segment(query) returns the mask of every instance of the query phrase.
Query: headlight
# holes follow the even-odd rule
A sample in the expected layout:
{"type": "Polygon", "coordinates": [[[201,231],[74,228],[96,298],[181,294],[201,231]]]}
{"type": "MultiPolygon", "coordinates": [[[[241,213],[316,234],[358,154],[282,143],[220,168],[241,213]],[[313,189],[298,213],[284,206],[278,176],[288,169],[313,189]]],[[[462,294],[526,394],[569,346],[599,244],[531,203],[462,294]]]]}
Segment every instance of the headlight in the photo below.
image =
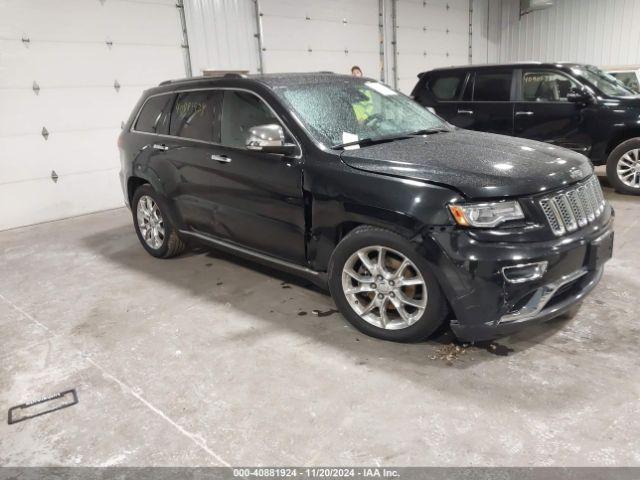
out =
{"type": "Polygon", "coordinates": [[[518,201],[507,201],[501,202],[449,205],[449,208],[457,224],[462,226],[485,227],[494,227],[507,221],[514,220],[523,219],[524,215],[518,201]]]}

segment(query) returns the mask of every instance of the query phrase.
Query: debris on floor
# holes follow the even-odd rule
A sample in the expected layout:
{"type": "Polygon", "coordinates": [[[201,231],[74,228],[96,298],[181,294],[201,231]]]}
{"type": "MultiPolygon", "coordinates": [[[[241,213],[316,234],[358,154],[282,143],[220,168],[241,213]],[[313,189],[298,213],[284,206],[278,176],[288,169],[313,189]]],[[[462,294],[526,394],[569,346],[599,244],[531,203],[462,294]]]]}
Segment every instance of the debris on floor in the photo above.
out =
{"type": "Polygon", "coordinates": [[[441,360],[445,361],[450,365],[464,355],[470,352],[472,346],[474,350],[482,349],[491,354],[499,356],[507,356],[514,351],[513,349],[493,341],[485,341],[470,343],[460,343],[452,340],[450,343],[444,344],[436,350],[435,354],[429,356],[430,360],[441,360]]]}
{"type": "Polygon", "coordinates": [[[317,309],[315,309],[311,311],[312,314],[319,317],[324,317],[332,315],[338,313],[338,310],[334,309],[330,309],[325,311],[321,311],[317,309]]]}
{"type": "Polygon", "coordinates": [[[453,342],[448,344],[443,345],[436,350],[435,355],[431,355],[429,358],[432,360],[441,360],[445,361],[449,364],[451,364],[461,356],[467,353],[468,345],[467,343],[460,345],[453,342]]]}

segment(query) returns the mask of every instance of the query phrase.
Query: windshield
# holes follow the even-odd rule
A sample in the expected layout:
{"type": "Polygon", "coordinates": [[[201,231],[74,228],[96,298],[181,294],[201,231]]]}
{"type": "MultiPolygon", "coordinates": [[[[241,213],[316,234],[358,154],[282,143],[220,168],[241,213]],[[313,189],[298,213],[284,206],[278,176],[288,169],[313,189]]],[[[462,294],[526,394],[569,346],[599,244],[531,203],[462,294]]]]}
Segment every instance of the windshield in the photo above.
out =
{"type": "Polygon", "coordinates": [[[275,88],[276,92],[291,108],[314,138],[328,148],[336,148],[343,144],[365,139],[374,139],[405,135],[424,130],[447,129],[445,123],[439,118],[407,97],[378,82],[370,81],[358,81],[338,78],[329,82],[286,86],[275,88]]]}
{"type": "Polygon", "coordinates": [[[599,90],[606,95],[622,97],[637,95],[636,93],[626,87],[619,81],[609,74],[593,66],[585,66],[583,67],[574,67],[571,69],[574,74],[584,79],[593,85],[599,90]]]}

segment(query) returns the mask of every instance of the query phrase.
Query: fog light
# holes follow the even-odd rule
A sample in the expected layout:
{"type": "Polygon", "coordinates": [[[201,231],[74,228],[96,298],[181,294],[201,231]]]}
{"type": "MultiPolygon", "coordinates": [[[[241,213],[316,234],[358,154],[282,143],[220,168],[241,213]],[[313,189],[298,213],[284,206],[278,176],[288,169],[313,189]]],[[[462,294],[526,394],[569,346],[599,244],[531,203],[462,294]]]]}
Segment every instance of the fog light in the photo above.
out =
{"type": "Polygon", "coordinates": [[[502,274],[507,282],[517,284],[536,280],[541,278],[546,271],[548,262],[546,261],[532,263],[515,265],[502,268],[502,274]]]}

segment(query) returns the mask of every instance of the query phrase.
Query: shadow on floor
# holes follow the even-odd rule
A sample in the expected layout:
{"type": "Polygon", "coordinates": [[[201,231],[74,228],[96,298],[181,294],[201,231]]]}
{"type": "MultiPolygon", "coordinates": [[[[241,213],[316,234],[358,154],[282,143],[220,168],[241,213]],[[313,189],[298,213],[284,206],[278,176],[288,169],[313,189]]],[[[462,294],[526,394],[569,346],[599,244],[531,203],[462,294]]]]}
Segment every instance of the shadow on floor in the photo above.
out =
{"type": "MultiPolygon", "coordinates": [[[[516,336],[470,345],[457,341],[448,326],[442,326],[430,340],[416,344],[400,344],[373,339],[352,328],[336,310],[332,300],[328,294],[306,280],[280,271],[224,252],[196,246],[192,250],[177,258],[166,260],[155,259],[149,256],[139,244],[131,225],[123,225],[118,227],[85,237],[82,242],[95,253],[124,269],[134,270],[176,288],[181,289],[206,302],[231,303],[233,307],[271,324],[266,330],[288,330],[311,341],[318,341],[344,351],[348,351],[365,364],[370,364],[375,360],[386,357],[384,362],[374,362],[397,365],[396,362],[445,367],[465,368],[485,361],[498,360],[500,356],[514,355],[540,343],[563,328],[565,318],[528,328],[516,336]],[[223,284],[230,293],[244,291],[251,295],[252,286],[273,289],[273,295],[281,295],[283,304],[293,300],[297,294],[305,293],[312,305],[294,314],[281,312],[262,308],[254,302],[233,302],[236,297],[218,293],[223,284]],[[256,272],[265,278],[254,279],[254,285],[247,288],[241,270],[238,275],[221,277],[214,272],[226,268],[234,268],[256,272]],[[277,279],[278,283],[276,288],[272,282],[265,284],[266,276],[277,279]],[[465,350],[463,355],[456,351],[455,346],[465,350]]],[[[254,335],[265,335],[263,330],[254,335]]]]}

